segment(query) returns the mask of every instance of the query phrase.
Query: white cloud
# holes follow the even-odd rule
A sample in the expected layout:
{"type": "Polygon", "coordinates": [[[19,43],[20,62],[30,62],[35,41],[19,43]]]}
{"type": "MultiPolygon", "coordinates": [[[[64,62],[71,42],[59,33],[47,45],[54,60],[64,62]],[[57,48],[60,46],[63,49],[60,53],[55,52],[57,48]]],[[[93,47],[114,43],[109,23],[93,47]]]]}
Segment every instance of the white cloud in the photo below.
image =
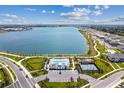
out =
{"type": "Polygon", "coordinates": [[[61,13],[60,16],[67,17],[79,17],[83,15],[81,13],[73,12],[69,12],[67,13],[61,13]]]}
{"type": "Polygon", "coordinates": [[[74,8],[72,12],[62,13],[60,13],[60,16],[65,17],[67,17],[69,19],[75,19],[73,20],[78,19],[79,19],[83,16],[85,16],[89,14],[90,12],[90,10],[85,8],[74,8]]]}
{"type": "Polygon", "coordinates": [[[104,5],[104,8],[107,9],[110,7],[108,5],[104,5]]]}
{"type": "Polygon", "coordinates": [[[74,12],[77,12],[83,14],[81,15],[86,15],[90,13],[91,11],[89,9],[83,8],[74,8],[74,12]]]}
{"type": "Polygon", "coordinates": [[[104,14],[99,10],[97,10],[93,12],[92,15],[98,16],[102,14],[104,14]]]}
{"type": "Polygon", "coordinates": [[[32,12],[43,13],[49,13],[54,14],[56,12],[53,10],[40,10],[29,8],[24,8],[24,10],[32,12]]]}
{"type": "Polygon", "coordinates": [[[44,13],[46,13],[46,10],[42,10],[41,12],[44,13]]]}
{"type": "Polygon", "coordinates": [[[85,16],[81,17],[69,17],[69,19],[76,21],[83,21],[81,22],[86,21],[90,21],[90,18],[88,16],[85,16]]]}
{"type": "Polygon", "coordinates": [[[96,10],[99,10],[100,8],[99,4],[98,6],[97,4],[95,7],[96,10]]]}
{"type": "Polygon", "coordinates": [[[4,19],[0,20],[0,24],[22,24],[27,23],[26,20],[20,19],[13,19],[7,18],[9,19],[4,19]]]}
{"type": "Polygon", "coordinates": [[[29,11],[33,12],[37,11],[37,9],[29,8],[25,8],[23,9],[29,11]]]}
{"type": "Polygon", "coordinates": [[[41,13],[45,13],[54,14],[56,12],[53,10],[49,11],[45,10],[39,11],[41,13]]]}
{"type": "Polygon", "coordinates": [[[11,18],[18,18],[18,16],[13,14],[0,14],[0,16],[11,18]]]}
{"type": "Polygon", "coordinates": [[[53,10],[50,12],[53,14],[56,12],[53,10]]]}
{"type": "Polygon", "coordinates": [[[119,17],[111,19],[112,22],[115,22],[124,21],[124,16],[119,16],[119,17]]]}
{"type": "Polygon", "coordinates": [[[4,17],[0,20],[0,23],[7,24],[12,24],[25,23],[25,18],[24,17],[20,17],[14,14],[0,14],[0,16],[4,17]]]}
{"type": "Polygon", "coordinates": [[[74,5],[63,5],[63,7],[74,7],[74,5]]]}

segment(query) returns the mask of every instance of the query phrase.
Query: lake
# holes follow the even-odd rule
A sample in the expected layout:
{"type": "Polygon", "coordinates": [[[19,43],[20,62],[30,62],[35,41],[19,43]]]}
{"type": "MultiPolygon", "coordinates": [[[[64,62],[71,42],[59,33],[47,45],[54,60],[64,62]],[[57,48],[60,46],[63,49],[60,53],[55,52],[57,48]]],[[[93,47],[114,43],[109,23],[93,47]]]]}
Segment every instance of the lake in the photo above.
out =
{"type": "Polygon", "coordinates": [[[14,32],[10,32],[0,33],[0,51],[8,51],[13,53],[22,54],[86,54],[88,50],[88,47],[87,42],[85,38],[78,30],[78,28],[72,27],[34,27],[33,29],[28,31],[14,32]]]}

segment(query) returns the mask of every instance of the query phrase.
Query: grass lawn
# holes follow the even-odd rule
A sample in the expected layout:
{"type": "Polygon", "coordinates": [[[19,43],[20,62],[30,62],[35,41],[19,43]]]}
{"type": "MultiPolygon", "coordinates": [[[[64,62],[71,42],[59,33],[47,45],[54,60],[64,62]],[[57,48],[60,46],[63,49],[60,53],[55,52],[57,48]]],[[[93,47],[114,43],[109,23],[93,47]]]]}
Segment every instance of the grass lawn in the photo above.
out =
{"type": "Polygon", "coordinates": [[[94,49],[94,45],[93,41],[92,36],[91,34],[85,31],[81,31],[80,29],[80,32],[83,36],[84,34],[84,36],[87,40],[88,46],[89,44],[89,49],[88,54],[89,56],[93,56],[96,55],[96,51],[94,49]]]}
{"type": "Polygon", "coordinates": [[[0,54],[1,55],[12,59],[16,61],[18,61],[22,59],[22,57],[15,56],[4,54],[0,54]]]}
{"type": "Polygon", "coordinates": [[[0,70],[0,80],[1,82],[4,78],[4,74],[2,70],[0,70]]]}
{"type": "Polygon", "coordinates": [[[103,62],[99,59],[95,58],[94,61],[97,66],[100,70],[99,72],[83,72],[93,77],[97,78],[113,70],[113,68],[109,65],[104,62],[103,62]]]}
{"type": "Polygon", "coordinates": [[[48,71],[46,70],[40,70],[42,71],[30,72],[33,77],[35,77],[43,75],[48,73],[48,71]]]}
{"type": "Polygon", "coordinates": [[[118,62],[117,64],[122,68],[124,68],[124,63],[122,62],[118,62]]]}
{"type": "Polygon", "coordinates": [[[100,79],[102,80],[109,77],[113,74],[121,71],[124,70],[124,69],[120,69],[122,70],[118,70],[114,72],[113,72],[110,74],[109,74],[106,76],[100,79]]]}
{"type": "Polygon", "coordinates": [[[26,60],[23,61],[22,64],[28,71],[40,70],[44,68],[45,63],[47,59],[48,58],[42,57],[37,57],[33,58],[30,58],[26,60]]]}
{"type": "Polygon", "coordinates": [[[40,87],[45,88],[77,88],[82,86],[88,84],[88,81],[81,79],[77,82],[49,82],[46,80],[44,80],[37,83],[40,85],[40,87]]]}

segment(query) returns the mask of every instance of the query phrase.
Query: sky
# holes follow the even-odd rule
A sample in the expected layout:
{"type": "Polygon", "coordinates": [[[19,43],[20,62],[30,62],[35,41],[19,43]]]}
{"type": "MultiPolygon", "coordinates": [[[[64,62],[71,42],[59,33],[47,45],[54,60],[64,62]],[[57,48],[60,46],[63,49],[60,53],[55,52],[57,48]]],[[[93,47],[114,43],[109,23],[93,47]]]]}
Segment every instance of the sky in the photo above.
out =
{"type": "Polygon", "coordinates": [[[0,8],[0,24],[124,24],[124,7],[122,4],[121,6],[117,5],[110,6],[108,5],[1,5],[0,8]]]}

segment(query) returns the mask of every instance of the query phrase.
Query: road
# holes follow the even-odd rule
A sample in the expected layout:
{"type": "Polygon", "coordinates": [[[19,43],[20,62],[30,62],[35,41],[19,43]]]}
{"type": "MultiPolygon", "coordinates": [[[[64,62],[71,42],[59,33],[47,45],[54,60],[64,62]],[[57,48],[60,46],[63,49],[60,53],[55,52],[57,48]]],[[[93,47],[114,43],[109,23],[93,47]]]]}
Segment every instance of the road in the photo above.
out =
{"type": "MultiPolygon", "coordinates": [[[[0,56],[0,61],[8,65],[14,72],[17,78],[17,81],[15,82],[16,86],[16,87],[21,88],[19,87],[24,88],[30,88],[34,86],[28,81],[30,80],[25,77],[25,73],[24,72],[19,70],[19,69],[14,63],[2,56],[0,56]]],[[[11,85],[14,86],[15,86],[15,85],[11,85]]]]}
{"type": "Polygon", "coordinates": [[[103,80],[100,81],[92,86],[92,88],[110,88],[115,86],[121,79],[120,79],[123,75],[124,77],[124,71],[120,71],[116,73],[103,80]]]}

